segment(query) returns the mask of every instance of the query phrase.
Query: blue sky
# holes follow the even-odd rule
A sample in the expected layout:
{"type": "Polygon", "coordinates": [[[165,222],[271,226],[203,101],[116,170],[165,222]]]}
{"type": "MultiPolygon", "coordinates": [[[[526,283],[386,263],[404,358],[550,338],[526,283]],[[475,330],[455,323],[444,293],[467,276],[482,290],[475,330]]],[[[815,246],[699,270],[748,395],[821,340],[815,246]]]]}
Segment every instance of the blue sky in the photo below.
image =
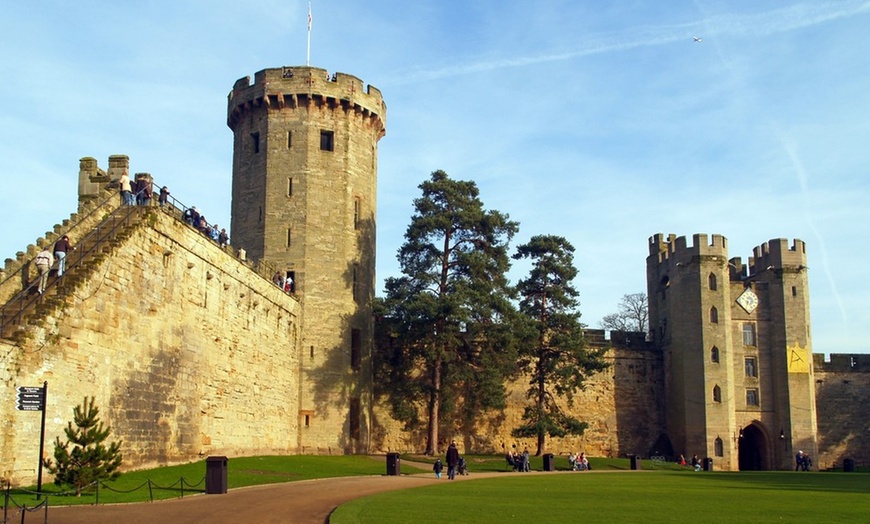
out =
{"type": "MultiPolygon", "coordinates": [[[[621,295],[644,291],[648,237],[656,233],[717,233],[728,237],[731,256],[749,257],[754,246],[778,237],[807,241],[814,352],[870,352],[864,333],[869,326],[870,205],[870,1],[697,1],[673,2],[378,0],[313,0],[310,65],[353,74],[382,90],[387,104],[387,133],[379,147],[378,282],[398,272],[396,257],[422,181],[439,168],[454,178],[476,180],[486,207],[508,213],[521,224],[514,246],[537,234],[563,234],[575,247],[583,321],[595,328],[603,316],[616,310],[621,295]]],[[[133,172],[149,172],[185,203],[201,208],[210,221],[229,226],[232,133],[226,125],[226,97],[235,80],[265,68],[306,64],[307,1],[154,0],[146,2],[36,1],[3,3],[0,39],[0,258],[10,258],[76,209],[78,159],[92,155],[104,169],[111,154],[128,154],[133,172]]],[[[511,275],[515,282],[526,269],[517,265],[511,275]]]]}

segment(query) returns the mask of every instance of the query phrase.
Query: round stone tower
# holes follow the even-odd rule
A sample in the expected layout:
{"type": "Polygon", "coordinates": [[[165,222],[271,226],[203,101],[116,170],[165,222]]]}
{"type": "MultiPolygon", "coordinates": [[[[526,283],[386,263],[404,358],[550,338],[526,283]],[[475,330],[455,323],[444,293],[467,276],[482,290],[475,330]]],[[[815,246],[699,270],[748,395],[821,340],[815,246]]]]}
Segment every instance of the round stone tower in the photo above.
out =
{"type": "Polygon", "coordinates": [[[353,76],[312,67],[286,67],[263,70],[237,81],[228,97],[228,125],[234,133],[231,240],[236,247],[245,249],[249,258],[267,263],[293,282],[291,292],[303,305],[299,399],[299,425],[298,446],[299,452],[342,453],[367,451],[370,420],[372,318],[371,305],[374,294],[377,143],[385,133],[386,108],[380,92],[353,76]]]}

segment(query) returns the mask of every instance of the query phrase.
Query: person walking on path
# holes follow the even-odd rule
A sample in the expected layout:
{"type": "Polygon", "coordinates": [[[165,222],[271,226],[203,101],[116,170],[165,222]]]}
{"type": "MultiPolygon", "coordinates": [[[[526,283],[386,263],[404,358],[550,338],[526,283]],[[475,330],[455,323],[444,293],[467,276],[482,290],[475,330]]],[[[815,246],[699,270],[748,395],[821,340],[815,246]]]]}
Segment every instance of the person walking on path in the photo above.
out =
{"type": "Polygon", "coordinates": [[[35,257],[35,263],[40,275],[39,277],[38,292],[40,295],[44,293],[48,280],[49,272],[53,262],[53,256],[48,247],[44,247],[35,257]]]}
{"type": "Polygon", "coordinates": [[[75,249],[70,243],[68,235],[64,235],[54,244],[54,255],[58,262],[57,278],[60,278],[64,272],[65,266],[65,259],[68,252],[75,249]]]}
{"type": "Polygon", "coordinates": [[[440,479],[443,468],[443,465],[440,458],[437,458],[433,466],[433,470],[435,474],[436,478],[440,479]]]}
{"type": "Polygon", "coordinates": [[[446,458],[448,469],[448,480],[454,480],[458,464],[459,464],[459,453],[455,441],[452,441],[448,448],[446,454],[446,458]]]}

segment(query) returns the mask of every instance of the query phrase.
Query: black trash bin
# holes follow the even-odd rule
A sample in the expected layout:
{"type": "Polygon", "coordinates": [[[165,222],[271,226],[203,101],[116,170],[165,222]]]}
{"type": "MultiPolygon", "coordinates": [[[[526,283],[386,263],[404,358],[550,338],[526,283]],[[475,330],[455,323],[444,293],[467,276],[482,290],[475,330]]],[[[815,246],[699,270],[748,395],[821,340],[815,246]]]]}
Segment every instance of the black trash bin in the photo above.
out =
{"type": "Polygon", "coordinates": [[[205,488],[207,494],[227,494],[227,472],[228,458],[224,456],[211,456],[206,458],[206,465],[205,488]]]}
{"type": "Polygon", "coordinates": [[[550,453],[543,454],[543,467],[544,471],[555,471],[555,465],[554,454],[550,453]]]}
{"type": "Polygon", "coordinates": [[[400,453],[387,453],[386,459],[387,475],[394,476],[400,475],[400,453]]]}
{"type": "Polygon", "coordinates": [[[848,458],[847,458],[843,460],[843,471],[846,472],[854,472],[855,470],[855,463],[854,459],[848,458]]]}
{"type": "Polygon", "coordinates": [[[713,459],[708,457],[705,457],[702,462],[704,471],[713,471],[713,459]]]}
{"type": "Polygon", "coordinates": [[[641,468],[641,458],[639,455],[631,454],[633,455],[629,455],[630,463],[630,469],[633,470],[640,470],[641,468]]]}

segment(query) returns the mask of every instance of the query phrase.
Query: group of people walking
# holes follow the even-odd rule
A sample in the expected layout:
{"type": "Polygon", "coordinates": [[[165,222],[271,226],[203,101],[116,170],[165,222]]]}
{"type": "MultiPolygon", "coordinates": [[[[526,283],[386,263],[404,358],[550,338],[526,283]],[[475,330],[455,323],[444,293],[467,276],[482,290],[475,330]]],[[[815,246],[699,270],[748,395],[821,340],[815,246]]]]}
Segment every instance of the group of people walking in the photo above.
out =
{"type": "MultiPolygon", "coordinates": [[[[449,480],[454,480],[456,475],[456,474],[467,475],[467,465],[464,458],[460,455],[455,441],[452,441],[447,450],[445,459],[447,463],[448,477],[449,480]]],[[[439,456],[432,467],[437,479],[441,477],[444,466],[439,456]]]]}
{"type": "Polygon", "coordinates": [[[34,260],[36,266],[39,273],[38,292],[41,296],[47,287],[49,275],[52,267],[56,261],[57,267],[57,277],[59,278],[63,275],[65,268],[67,254],[75,249],[70,242],[68,235],[64,235],[54,244],[53,251],[46,246],[37,254],[34,260]]]}

